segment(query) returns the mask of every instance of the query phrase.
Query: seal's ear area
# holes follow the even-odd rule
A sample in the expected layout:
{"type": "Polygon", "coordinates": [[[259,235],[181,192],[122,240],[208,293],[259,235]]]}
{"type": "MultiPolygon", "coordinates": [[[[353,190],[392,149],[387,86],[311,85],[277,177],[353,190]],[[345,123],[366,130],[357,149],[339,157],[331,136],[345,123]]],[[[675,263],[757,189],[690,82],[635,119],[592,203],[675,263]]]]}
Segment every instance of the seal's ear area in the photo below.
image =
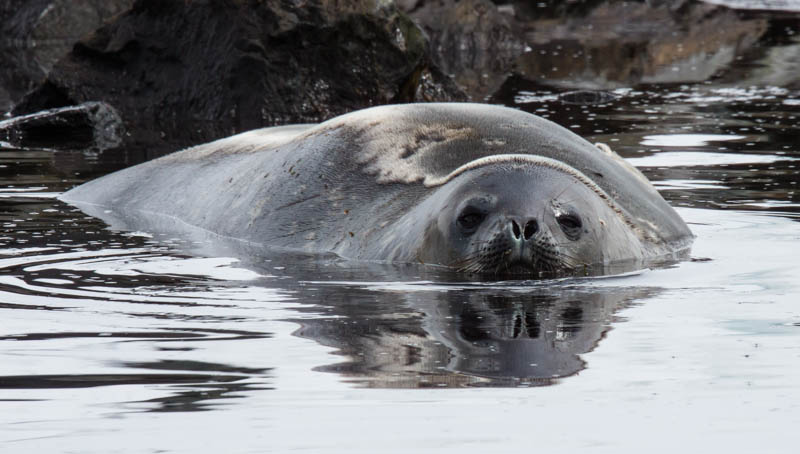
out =
{"type": "Polygon", "coordinates": [[[646,187],[650,187],[651,184],[645,175],[610,148],[607,144],[598,142],[594,145],[604,153],[612,158],[617,163],[646,185],[646,187]]]}
{"type": "Polygon", "coordinates": [[[596,145],[595,146],[605,153],[609,155],[613,155],[616,154],[607,144],[598,142],[594,144],[596,145]]]}

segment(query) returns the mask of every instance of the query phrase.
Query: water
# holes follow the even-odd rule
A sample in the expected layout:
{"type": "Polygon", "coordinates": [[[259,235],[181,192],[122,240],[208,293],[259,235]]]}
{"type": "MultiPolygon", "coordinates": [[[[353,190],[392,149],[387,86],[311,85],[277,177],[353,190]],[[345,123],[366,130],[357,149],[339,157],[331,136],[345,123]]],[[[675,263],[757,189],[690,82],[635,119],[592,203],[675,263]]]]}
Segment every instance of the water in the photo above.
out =
{"type": "Polygon", "coordinates": [[[800,160],[800,91],[773,86],[674,85],[642,86],[608,92],[599,105],[570,102],[576,98],[522,81],[511,81],[496,101],[545,116],[594,141],[606,143],[643,170],[698,235],[689,260],[670,267],[602,278],[537,281],[484,282],[421,267],[351,264],[297,257],[286,261],[257,257],[220,242],[142,232],[119,232],[55,199],[55,195],[89,178],[132,163],[127,155],[3,149],[0,155],[0,435],[3,452],[460,452],[542,449],[552,452],[712,451],[745,452],[794,452],[794,429],[800,425],[800,266],[800,200],[797,190],[800,160]]]}

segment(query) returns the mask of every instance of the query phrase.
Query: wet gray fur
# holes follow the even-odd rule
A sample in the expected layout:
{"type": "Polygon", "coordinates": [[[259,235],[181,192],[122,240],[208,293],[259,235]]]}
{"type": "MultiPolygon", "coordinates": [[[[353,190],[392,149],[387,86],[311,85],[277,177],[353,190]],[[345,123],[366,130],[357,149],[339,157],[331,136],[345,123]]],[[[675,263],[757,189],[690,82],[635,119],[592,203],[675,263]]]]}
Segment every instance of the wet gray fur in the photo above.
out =
{"type": "Polygon", "coordinates": [[[479,104],[412,104],[375,107],[339,117],[320,124],[265,128],[191,148],[99,178],[65,193],[61,199],[82,207],[96,207],[91,213],[129,225],[150,218],[167,218],[221,235],[273,247],[324,253],[329,251],[350,259],[418,262],[414,248],[420,246],[426,225],[435,222],[437,212],[430,212],[438,190],[445,191],[451,172],[478,159],[496,155],[534,155],[559,161],[595,183],[608,203],[641,241],[641,255],[652,256],[673,252],[687,246],[693,237],[686,225],[643,176],[614,153],[597,147],[566,129],[540,117],[509,108],[479,104]]]}

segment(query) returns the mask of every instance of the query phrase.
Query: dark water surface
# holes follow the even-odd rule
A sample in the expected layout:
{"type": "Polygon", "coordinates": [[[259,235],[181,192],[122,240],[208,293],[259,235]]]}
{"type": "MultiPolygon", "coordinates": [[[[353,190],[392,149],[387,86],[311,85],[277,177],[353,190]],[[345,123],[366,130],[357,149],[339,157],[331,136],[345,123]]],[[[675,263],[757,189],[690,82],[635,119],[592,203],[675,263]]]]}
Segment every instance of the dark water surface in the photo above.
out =
{"type": "Polygon", "coordinates": [[[73,185],[137,161],[124,153],[0,149],[0,441],[3,452],[409,452],[508,452],[522,448],[572,453],[588,447],[607,452],[700,452],[794,452],[800,419],[800,171],[800,91],[771,85],[708,84],[640,86],[599,93],[570,93],[511,79],[494,101],[548,117],[592,141],[606,143],[646,173],[698,235],[689,260],[668,268],[602,278],[549,281],[476,282],[439,271],[417,267],[346,264],[302,258],[269,261],[208,240],[116,231],[54,198],[73,185]]]}

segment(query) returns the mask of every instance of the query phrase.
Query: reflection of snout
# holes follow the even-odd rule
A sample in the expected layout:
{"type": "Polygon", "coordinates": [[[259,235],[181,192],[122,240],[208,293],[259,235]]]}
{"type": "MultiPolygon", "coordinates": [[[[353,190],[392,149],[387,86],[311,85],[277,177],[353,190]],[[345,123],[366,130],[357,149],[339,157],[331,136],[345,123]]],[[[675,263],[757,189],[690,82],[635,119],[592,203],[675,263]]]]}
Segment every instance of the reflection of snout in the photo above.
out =
{"type": "Polygon", "coordinates": [[[589,351],[602,334],[602,325],[585,320],[582,303],[569,301],[555,307],[542,302],[532,300],[528,305],[510,304],[504,307],[491,309],[473,314],[461,313],[459,330],[453,332],[447,339],[448,346],[456,350],[453,368],[460,371],[493,378],[542,379],[572,375],[585,366],[578,354],[589,351]],[[592,329],[584,330],[588,324],[592,329]]]}

